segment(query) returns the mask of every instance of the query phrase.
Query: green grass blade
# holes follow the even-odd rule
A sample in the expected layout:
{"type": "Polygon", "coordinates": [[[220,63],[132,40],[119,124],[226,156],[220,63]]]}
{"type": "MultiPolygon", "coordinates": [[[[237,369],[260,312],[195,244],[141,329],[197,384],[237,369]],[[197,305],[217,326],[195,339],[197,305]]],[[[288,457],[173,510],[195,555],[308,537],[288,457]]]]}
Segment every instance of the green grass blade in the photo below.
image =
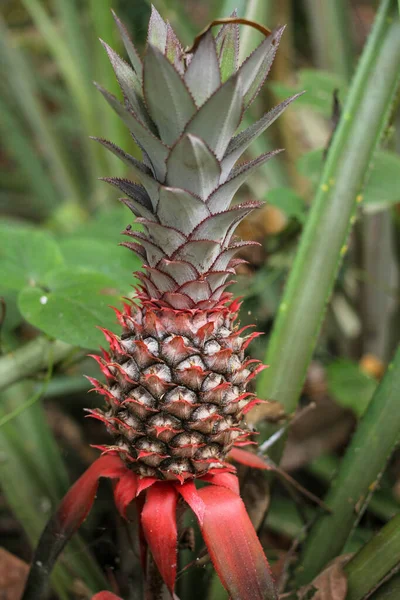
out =
{"type": "Polygon", "coordinates": [[[47,161],[52,174],[52,178],[62,198],[77,201],[80,197],[80,190],[73,173],[66,154],[54,133],[53,129],[37,96],[37,85],[32,73],[33,72],[28,60],[15,44],[6,26],[0,16],[0,48],[3,64],[7,74],[7,83],[16,104],[20,109],[35,135],[40,150],[47,161]]]}
{"type": "Polygon", "coordinates": [[[1,115],[0,124],[0,131],[4,140],[7,140],[7,150],[20,166],[21,171],[24,175],[27,183],[33,192],[35,197],[32,201],[35,207],[35,213],[44,218],[48,217],[51,211],[57,203],[57,194],[54,186],[47,174],[30,137],[19,120],[14,115],[5,102],[0,98],[0,111],[1,115]]]}
{"type": "Polygon", "coordinates": [[[351,14],[351,4],[346,0],[326,0],[322,2],[318,0],[306,0],[305,6],[308,14],[308,20],[312,44],[316,58],[318,68],[329,70],[341,76],[344,81],[349,81],[353,73],[354,61],[354,50],[350,32],[351,14]]]}
{"type": "MultiPolygon", "coordinates": [[[[329,561],[339,554],[367,505],[370,497],[379,480],[380,476],[386,465],[388,459],[399,439],[400,425],[400,413],[398,406],[400,383],[400,346],[383,379],[376,391],[361,421],[341,462],[339,471],[324,502],[332,509],[332,514],[325,514],[316,521],[305,542],[298,570],[297,584],[301,585],[310,582],[329,561]]],[[[396,542],[400,542],[400,535],[396,542]]]]}
{"type": "MultiPolygon", "coordinates": [[[[244,17],[249,20],[254,21],[263,25],[266,26],[270,23],[272,11],[272,3],[268,0],[248,0],[244,17]]],[[[256,31],[251,27],[244,25],[241,35],[239,61],[242,62],[258,45],[264,38],[263,34],[256,31]]]]}
{"type": "MultiPolygon", "coordinates": [[[[67,39],[60,35],[58,28],[47,13],[43,5],[37,0],[23,0],[23,4],[46,43],[68,88],[71,98],[79,112],[82,134],[82,146],[84,150],[84,159],[88,164],[90,171],[89,177],[91,184],[95,188],[94,195],[90,199],[95,205],[101,201],[105,195],[104,187],[96,180],[106,172],[106,161],[104,152],[89,139],[90,135],[100,135],[99,120],[96,110],[97,104],[95,96],[95,90],[89,73],[89,69],[85,67],[88,51],[83,48],[84,55],[83,59],[79,57],[79,48],[85,45],[80,41],[78,45],[78,49],[69,45],[68,40],[72,38],[72,24],[80,21],[76,17],[72,3],[62,14],[66,21],[65,26],[67,39]]],[[[74,33],[73,37],[84,37],[82,30],[80,36],[74,33]]],[[[65,3],[59,2],[60,5],[65,3]]]]}
{"type": "MultiPolygon", "coordinates": [[[[311,356],[315,347],[327,304],[341,260],[346,251],[346,242],[354,217],[355,210],[370,162],[388,118],[397,87],[400,70],[400,22],[394,7],[394,0],[383,0],[371,34],[363,53],[323,170],[322,176],[287,284],[265,357],[265,362],[271,366],[259,376],[257,391],[260,397],[273,399],[281,402],[288,414],[295,410],[311,356]]],[[[271,453],[273,460],[279,460],[283,444],[278,442],[271,453]]],[[[262,417],[263,413],[261,407],[253,413],[254,422],[262,417]]],[[[267,436],[275,429],[271,426],[265,432],[267,436]]]]}
{"type": "Polygon", "coordinates": [[[344,569],[348,579],[348,589],[346,600],[361,600],[383,580],[387,574],[397,567],[400,561],[400,515],[397,515],[367,544],[354,556],[344,569]]]}

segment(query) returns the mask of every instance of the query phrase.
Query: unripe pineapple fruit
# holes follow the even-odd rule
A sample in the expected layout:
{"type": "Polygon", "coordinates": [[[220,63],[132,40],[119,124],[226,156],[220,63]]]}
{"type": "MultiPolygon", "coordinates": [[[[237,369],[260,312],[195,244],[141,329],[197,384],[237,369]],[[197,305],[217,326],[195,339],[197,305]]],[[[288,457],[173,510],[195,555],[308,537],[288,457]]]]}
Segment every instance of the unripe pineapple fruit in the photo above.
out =
{"type": "Polygon", "coordinates": [[[244,358],[245,349],[255,334],[245,334],[237,322],[239,303],[225,290],[238,262],[235,256],[238,250],[252,243],[236,241],[233,234],[241,220],[260,204],[254,201],[231,206],[234,194],[252,173],[277,152],[272,152],[240,165],[236,164],[248,147],[280,114],[292,99],[288,99],[245,130],[236,134],[244,114],[264,84],[284,28],[273,31],[242,64],[238,64],[239,44],[238,24],[223,24],[216,37],[208,30],[192,53],[185,53],[173,30],[153,7],[143,61],[139,56],[122,24],[116,19],[132,67],[104,43],[123,94],[124,104],[100,88],[105,97],[127,126],[143,155],[142,163],[104,139],[99,141],[129,165],[137,182],[113,178],[106,179],[128,197],[123,199],[143,228],[143,234],[128,227],[124,233],[133,240],[124,244],[143,258],[144,272],[136,273],[141,282],[136,300],[116,314],[123,329],[120,337],[104,330],[111,349],[97,359],[108,383],[93,381],[96,389],[107,398],[106,410],[90,411],[93,416],[104,421],[116,440],[103,451],[116,451],[134,472],[144,477],[184,480],[231,469],[224,459],[232,447],[246,444],[250,433],[244,420],[245,413],[258,401],[246,389],[249,381],[262,367],[258,361],[244,358]]]}

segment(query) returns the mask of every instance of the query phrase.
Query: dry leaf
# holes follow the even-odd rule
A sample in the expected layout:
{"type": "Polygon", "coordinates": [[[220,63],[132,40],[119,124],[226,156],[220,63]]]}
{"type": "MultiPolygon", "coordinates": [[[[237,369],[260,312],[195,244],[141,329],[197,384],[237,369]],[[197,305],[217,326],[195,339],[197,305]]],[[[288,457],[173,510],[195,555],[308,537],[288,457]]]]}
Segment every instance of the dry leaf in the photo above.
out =
{"type": "Polygon", "coordinates": [[[309,598],[313,600],[345,600],[347,593],[347,579],[343,569],[344,565],[348,562],[352,555],[348,554],[337,557],[331,564],[315,578],[312,583],[298,590],[297,595],[298,600],[304,600],[309,598]],[[315,593],[310,595],[311,590],[315,590],[315,593]]]}
{"type": "Polygon", "coordinates": [[[20,600],[28,573],[29,567],[26,563],[7,551],[3,548],[0,548],[0,582],[1,600],[20,600]]]}

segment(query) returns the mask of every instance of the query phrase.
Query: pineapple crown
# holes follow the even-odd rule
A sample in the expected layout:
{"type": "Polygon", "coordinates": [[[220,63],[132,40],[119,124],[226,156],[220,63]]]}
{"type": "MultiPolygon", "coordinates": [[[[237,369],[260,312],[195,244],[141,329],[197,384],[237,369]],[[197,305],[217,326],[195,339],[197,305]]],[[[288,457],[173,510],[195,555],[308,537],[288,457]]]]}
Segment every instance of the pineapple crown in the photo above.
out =
{"type": "Polygon", "coordinates": [[[238,261],[234,256],[241,248],[256,243],[236,241],[233,236],[236,227],[251,211],[260,206],[260,202],[248,202],[230,207],[234,194],[251,174],[280,150],[266,153],[251,161],[235,166],[252,141],[262,134],[296,96],[289,98],[267,113],[253,125],[236,134],[244,114],[259,92],[268,74],[284,29],[280,27],[265,38],[243,63],[239,64],[239,29],[237,23],[225,23],[214,38],[210,30],[202,36],[193,53],[186,53],[169,23],[163,20],[153,6],[143,61],[139,56],[123,24],[114,14],[131,66],[103,41],[123,94],[123,104],[103,88],[98,88],[129,129],[143,156],[142,162],[106,140],[98,139],[100,143],[127,163],[140,184],[126,179],[106,178],[107,182],[119,188],[127,197],[121,199],[130,209],[143,227],[143,233],[128,228],[123,233],[134,240],[123,244],[143,258],[145,271],[137,274],[141,281],[142,297],[158,305],[180,310],[191,309],[211,309],[228,299],[225,289],[238,261]]]}

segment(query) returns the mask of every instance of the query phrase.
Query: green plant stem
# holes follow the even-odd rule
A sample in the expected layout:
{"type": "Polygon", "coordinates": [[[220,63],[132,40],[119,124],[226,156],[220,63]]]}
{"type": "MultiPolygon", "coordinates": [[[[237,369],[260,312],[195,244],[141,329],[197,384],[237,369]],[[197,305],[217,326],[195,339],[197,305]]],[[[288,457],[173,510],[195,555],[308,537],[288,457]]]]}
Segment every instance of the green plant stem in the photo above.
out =
{"type": "Polygon", "coordinates": [[[368,600],[398,600],[400,597],[400,573],[397,573],[381,586],[370,596],[368,600]]]}
{"type": "MultiPolygon", "coordinates": [[[[362,200],[360,193],[367,174],[369,165],[387,120],[396,91],[400,69],[400,22],[394,10],[394,0],[383,0],[371,34],[363,53],[336,132],[329,151],[318,190],[307,221],[274,326],[265,360],[270,366],[258,379],[257,391],[260,397],[273,399],[280,402],[288,413],[292,413],[296,407],[311,356],[315,347],[327,304],[342,258],[346,252],[346,240],[354,220],[354,213],[358,201],[362,200]]],[[[272,459],[278,462],[283,449],[284,440],[273,448],[272,459]]],[[[263,409],[259,408],[252,412],[253,422],[263,418],[263,409]]],[[[269,436],[276,428],[268,426],[264,433],[269,436]]]]}
{"type": "MultiPolygon", "coordinates": [[[[245,18],[249,20],[257,22],[263,25],[268,25],[272,10],[272,3],[268,0],[248,0],[246,7],[245,18]]],[[[239,60],[241,62],[251,53],[262,40],[263,36],[250,27],[245,26],[241,33],[240,53],[239,60]]]]}
{"type": "Polygon", "coordinates": [[[39,371],[48,368],[49,361],[53,361],[54,365],[66,358],[75,348],[60,341],[52,341],[44,337],[39,337],[14,351],[4,356],[0,360],[0,390],[6,388],[16,382],[34,375],[39,371]]]}
{"type": "Polygon", "coordinates": [[[387,574],[399,565],[400,561],[400,513],[383,527],[378,534],[357,553],[345,567],[345,571],[348,581],[348,589],[346,600],[361,600],[383,580],[387,574]]]}
{"type": "Polygon", "coordinates": [[[306,0],[305,6],[307,11],[312,44],[317,61],[317,66],[322,69],[326,69],[338,74],[346,81],[350,80],[354,65],[354,50],[350,32],[351,13],[351,6],[348,0],[326,0],[322,2],[318,0],[306,0]]]}
{"type": "MultiPolygon", "coordinates": [[[[324,502],[331,508],[332,513],[321,515],[312,528],[304,545],[298,569],[297,582],[299,586],[310,582],[328,562],[340,553],[346,541],[362,515],[385,467],[388,459],[399,439],[400,425],[400,413],[398,406],[400,383],[400,345],[393,360],[389,366],[364,415],[341,462],[339,471],[324,502]]],[[[400,536],[392,541],[399,544],[400,536]]]]}

